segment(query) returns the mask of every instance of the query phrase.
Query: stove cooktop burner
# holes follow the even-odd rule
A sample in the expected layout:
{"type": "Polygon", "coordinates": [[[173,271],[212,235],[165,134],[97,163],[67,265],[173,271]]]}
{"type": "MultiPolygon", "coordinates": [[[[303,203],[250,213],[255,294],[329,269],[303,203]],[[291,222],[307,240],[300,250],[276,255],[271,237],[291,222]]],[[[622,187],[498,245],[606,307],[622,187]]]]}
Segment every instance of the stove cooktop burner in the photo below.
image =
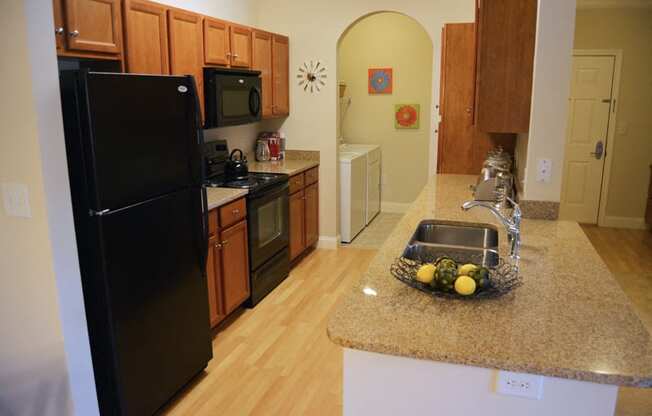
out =
{"type": "Polygon", "coordinates": [[[282,174],[260,173],[251,173],[245,178],[241,179],[224,181],[222,180],[208,180],[208,186],[213,187],[221,187],[232,188],[247,189],[251,193],[255,193],[276,183],[287,182],[288,178],[288,175],[282,174]]]}

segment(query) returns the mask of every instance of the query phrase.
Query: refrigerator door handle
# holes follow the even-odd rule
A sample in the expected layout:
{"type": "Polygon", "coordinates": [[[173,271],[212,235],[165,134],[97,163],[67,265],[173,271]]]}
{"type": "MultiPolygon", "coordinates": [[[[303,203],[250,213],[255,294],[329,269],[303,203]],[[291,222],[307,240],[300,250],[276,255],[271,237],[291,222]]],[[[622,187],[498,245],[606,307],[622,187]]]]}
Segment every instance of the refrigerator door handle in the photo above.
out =
{"type": "Polygon", "coordinates": [[[108,209],[101,210],[99,211],[91,209],[89,209],[89,216],[102,216],[106,215],[110,213],[110,210],[108,209]]]}

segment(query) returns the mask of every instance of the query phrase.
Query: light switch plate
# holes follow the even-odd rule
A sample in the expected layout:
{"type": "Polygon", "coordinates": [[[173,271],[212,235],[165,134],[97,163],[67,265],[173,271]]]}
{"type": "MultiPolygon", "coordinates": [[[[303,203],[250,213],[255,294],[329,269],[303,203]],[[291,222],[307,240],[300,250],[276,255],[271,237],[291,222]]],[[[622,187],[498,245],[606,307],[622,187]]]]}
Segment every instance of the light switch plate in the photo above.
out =
{"type": "Polygon", "coordinates": [[[7,215],[17,217],[31,218],[31,210],[29,200],[29,195],[27,186],[23,184],[17,184],[3,183],[1,186],[4,209],[7,215]]]}
{"type": "Polygon", "coordinates": [[[498,371],[498,377],[496,386],[497,394],[521,397],[536,400],[541,400],[543,396],[543,385],[544,377],[538,375],[519,373],[504,371],[498,371]]]}
{"type": "Polygon", "coordinates": [[[537,176],[536,180],[538,182],[551,183],[552,167],[552,159],[541,159],[537,159],[537,176]]]}

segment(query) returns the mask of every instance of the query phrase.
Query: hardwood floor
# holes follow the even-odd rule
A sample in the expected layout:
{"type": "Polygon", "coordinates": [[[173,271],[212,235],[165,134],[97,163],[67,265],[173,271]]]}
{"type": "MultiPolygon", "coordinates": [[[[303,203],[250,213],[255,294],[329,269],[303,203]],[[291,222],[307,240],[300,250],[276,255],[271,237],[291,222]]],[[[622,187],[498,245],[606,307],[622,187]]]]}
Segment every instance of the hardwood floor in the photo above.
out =
{"type": "MultiPolygon", "coordinates": [[[[341,296],[360,278],[376,251],[348,247],[340,250],[317,250],[308,255],[279,287],[254,309],[241,311],[228,320],[213,341],[214,357],[203,376],[199,377],[162,412],[167,415],[341,415],[342,397],[342,350],[328,339],[326,332],[327,319],[341,296]]],[[[635,306],[642,320],[652,329],[652,233],[644,231],[614,229],[583,226],[584,231],[635,306]]],[[[619,393],[616,416],[639,416],[652,415],[652,389],[622,388],[619,393]]]]}
{"type": "MultiPolygon", "coordinates": [[[[589,225],[581,225],[584,231],[602,258],[605,263],[630,299],[643,323],[644,323],[652,333],[652,232],[645,230],[637,230],[606,228],[589,225]]],[[[620,388],[615,416],[652,416],[652,389],[620,388]]]]}
{"type": "Polygon", "coordinates": [[[342,403],[342,350],[328,339],[326,332],[328,317],[339,299],[362,275],[376,251],[348,248],[340,250],[315,250],[293,269],[289,277],[254,309],[245,310],[225,324],[225,328],[213,339],[214,358],[209,364],[204,375],[195,380],[163,413],[171,415],[340,415],[342,403]]]}

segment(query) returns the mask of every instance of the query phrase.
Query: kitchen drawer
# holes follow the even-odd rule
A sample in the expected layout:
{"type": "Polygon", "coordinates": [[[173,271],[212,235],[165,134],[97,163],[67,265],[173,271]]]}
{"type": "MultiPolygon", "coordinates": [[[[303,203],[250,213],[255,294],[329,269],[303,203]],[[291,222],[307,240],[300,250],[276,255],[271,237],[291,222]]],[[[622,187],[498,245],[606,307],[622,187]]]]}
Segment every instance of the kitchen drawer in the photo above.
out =
{"type": "Polygon", "coordinates": [[[246,203],[244,197],[235,201],[225,205],[219,208],[219,215],[220,227],[224,228],[229,226],[245,218],[246,216],[246,203]]]}
{"type": "Polygon", "coordinates": [[[312,184],[318,181],[318,177],[319,167],[314,167],[316,168],[312,168],[305,172],[305,184],[308,185],[312,184]]]}
{"type": "Polygon", "coordinates": [[[216,235],[218,226],[218,211],[217,209],[213,209],[209,211],[208,216],[208,230],[209,236],[212,236],[216,235]]]}
{"type": "Polygon", "coordinates": [[[289,178],[289,194],[292,194],[300,190],[305,186],[305,182],[304,175],[303,173],[300,173],[289,178]]]}

